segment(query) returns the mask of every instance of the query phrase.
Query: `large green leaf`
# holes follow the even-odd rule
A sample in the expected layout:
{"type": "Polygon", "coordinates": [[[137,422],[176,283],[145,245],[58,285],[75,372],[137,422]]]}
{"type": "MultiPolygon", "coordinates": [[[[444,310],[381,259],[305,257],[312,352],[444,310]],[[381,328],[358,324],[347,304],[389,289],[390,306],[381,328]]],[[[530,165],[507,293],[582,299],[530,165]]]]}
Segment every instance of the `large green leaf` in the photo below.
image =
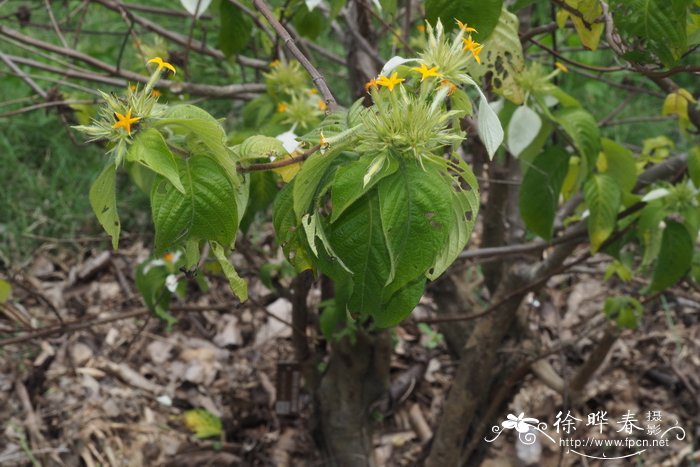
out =
{"type": "Polygon", "coordinates": [[[230,287],[234,294],[238,297],[240,301],[245,301],[248,297],[248,290],[246,281],[240,277],[228,258],[223,246],[215,241],[210,241],[211,248],[227,279],[228,279],[230,287]]]}
{"type": "Polygon", "coordinates": [[[220,22],[221,26],[219,30],[219,47],[227,57],[229,57],[242,51],[246,46],[251,38],[252,30],[252,23],[249,17],[242,12],[237,6],[228,1],[222,1],[220,4],[220,22]]]}
{"type": "Polygon", "coordinates": [[[381,223],[390,257],[390,273],[384,284],[386,288],[384,292],[385,296],[391,294],[419,276],[423,276],[432,265],[438,252],[442,249],[454,221],[452,214],[452,192],[449,185],[436,168],[429,166],[423,169],[415,161],[409,161],[402,164],[396,173],[383,179],[377,186],[379,197],[381,223]]]}
{"type": "Polygon", "coordinates": [[[597,159],[600,148],[600,132],[595,118],[587,111],[582,108],[568,108],[560,111],[555,114],[555,120],[567,134],[571,139],[578,152],[582,155],[587,163],[588,170],[593,167],[597,159]]]}
{"type": "Polygon", "coordinates": [[[598,161],[599,172],[609,174],[619,185],[623,193],[630,192],[636,184],[637,179],[636,166],[635,160],[630,150],[607,138],[601,140],[603,152],[600,155],[598,161]]]}
{"type": "Polygon", "coordinates": [[[546,240],[551,239],[555,215],[558,204],[560,192],[569,168],[569,152],[558,146],[552,146],[536,157],[524,176],[520,190],[519,199],[519,207],[522,218],[526,225],[530,230],[546,240]]]}
{"type": "Polygon", "coordinates": [[[331,230],[328,236],[331,244],[338,256],[348,268],[352,271],[353,291],[347,305],[350,312],[365,315],[374,315],[381,310],[381,300],[386,282],[391,270],[391,263],[382,226],[379,198],[376,188],[359,200],[352,204],[338,220],[331,226],[331,230]]]}
{"type": "Polygon", "coordinates": [[[700,146],[697,146],[689,150],[688,155],[688,170],[689,176],[693,183],[696,188],[700,188],[700,146]]]}
{"type": "Polygon", "coordinates": [[[450,29],[456,26],[455,19],[458,19],[472,27],[475,27],[478,31],[476,38],[483,43],[490,35],[496,26],[502,10],[503,0],[427,0],[425,4],[426,19],[432,24],[435,24],[439,18],[446,27],[450,29]]]}
{"type": "MultiPolygon", "coordinates": [[[[692,5],[693,0],[612,0],[611,5],[616,27],[629,42],[640,45],[640,49],[650,51],[656,55],[664,65],[669,66],[679,60],[687,48],[686,23],[688,6],[692,5]]],[[[640,58],[644,61],[653,61],[653,57],[645,57],[637,53],[634,58],[640,58]]]]}
{"type": "Polygon", "coordinates": [[[657,262],[649,289],[650,293],[663,290],[673,285],[685,275],[691,267],[693,258],[693,242],[686,228],[682,224],[668,219],[664,230],[657,262]]]}
{"type": "Polygon", "coordinates": [[[157,253],[189,239],[212,240],[224,245],[229,245],[235,237],[238,226],[238,210],[236,193],[234,187],[221,167],[208,157],[196,156],[178,162],[178,168],[186,193],[181,193],[162,177],[155,182],[151,193],[152,215],[156,231],[155,244],[157,253]]]}
{"type": "Polygon", "coordinates": [[[134,140],[127,154],[127,160],[139,162],[146,167],[169,180],[179,192],[186,192],[179,176],[177,162],[176,158],[168,147],[166,142],[160,132],[152,128],[140,133],[134,140]]]}
{"type": "Polygon", "coordinates": [[[619,187],[617,183],[611,176],[604,174],[596,174],[591,176],[584,186],[584,198],[589,211],[588,224],[588,228],[592,251],[596,253],[603,243],[611,234],[614,230],[616,224],[617,216],[621,203],[622,195],[619,187]]]}
{"type": "Polygon", "coordinates": [[[297,272],[312,268],[313,264],[301,238],[301,227],[300,222],[295,214],[293,204],[293,189],[295,182],[294,180],[280,191],[275,200],[273,214],[273,223],[278,241],[282,247],[288,259],[297,272]]]}
{"type": "Polygon", "coordinates": [[[468,165],[460,159],[457,167],[453,166],[449,169],[453,172],[453,189],[451,195],[451,213],[452,217],[451,228],[442,248],[439,252],[431,269],[426,273],[427,279],[434,280],[442,274],[455,260],[463,250],[470,238],[476,222],[480,204],[478,184],[476,178],[468,165]]]}
{"type": "Polygon", "coordinates": [[[395,158],[383,154],[381,155],[369,155],[361,158],[356,161],[346,164],[338,168],[333,179],[331,196],[332,204],[332,211],[331,222],[334,222],[350,205],[356,201],[385,177],[394,173],[398,168],[398,164],[395,158]],[[381,165],[365,185],[364,178],[370,169],[379,159],[381,165]]]}
{"type": "Polygon", "coordinates": [[[238,176],[233,153],[225,144],[226,134],[220,123],[207,112],[195,106],[183,104],[171,107],[166,112],[163,118],[156,122],[156,126],[173,126],[181,128],[191,140],[190,145],[194,152],[204,154],[214,159],[225,171],[232,184],[238,184],[240,180],[238,176]]]}
{"type": "Polygon", "coordinates": [[[483,63],[479,64],[475,61],[471,61],[469,67],[470,74],[477,82],[481,82],[482,77],[489,75],[491,87],[495,92],[518,105],[523,103],[525,94],[516,79],[525,67],[521,42],[518,35],[519,24],[518,17],[503,8],[495,28],[489,38],[485,41],[480,56],[483,63]]]}
{"type": "Polygon", "coordinates": [[[398,324],[410,314],[419,302],[425,290],[426,281],[426,277],[419,277],[395,293],[382,308],[380,311],[373,316],[375,325],[379,328],[384,328],[394,326],[398,324]]]}
{"type": "Polygon", "coordinates": [[[293,206],[299,222],[303,216],[312,210],[314,201],[320,201],[319,198],[322,192],[328,187],[335,169],[334,163],[341,153],[330,151],[324,154],[316,153],[304,162],[300,171],[296,176],[293,191],[293,206]]]}
{"type": "Polygon", "coordinates": [[[116,203],[116,168],[113,162],[109,162],[90,188],[89,197],[90,203],[95,214],[98,220],[104,229],[112,238],[112,247],[117,250],[120,232],[120,223],[116,203]]]}

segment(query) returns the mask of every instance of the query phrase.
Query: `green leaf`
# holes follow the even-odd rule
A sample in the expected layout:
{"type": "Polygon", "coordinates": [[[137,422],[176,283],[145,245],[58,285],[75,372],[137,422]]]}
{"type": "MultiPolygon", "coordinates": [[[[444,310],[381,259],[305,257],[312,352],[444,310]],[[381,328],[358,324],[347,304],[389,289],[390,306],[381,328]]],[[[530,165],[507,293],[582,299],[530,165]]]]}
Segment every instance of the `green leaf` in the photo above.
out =
{"type": "Polygon", "coordinates": [[[207,155],[216,161],[225,171],[232,184],[237,185],[240,181],[235,164],[233,154],[225,144],[226,136],[225,132],[218,121],[204,110],[192,105],[178,105],[169,108],[161,119],[156,122],[156,126],[175,126],[184,129],[187,135],[194,143],[192,148],[195,153],[207,155]]]}
{"type": "Polygon", "coordinates": [[[116,202],[116,168],[113,162],[109,162],[90,188],[89,197],[90,203],[95,214],[98,220],[104,229],[112,238],[112,247],[117,250],[120,232],[120,224],[116,202]]]}
{"type": "Polygon", "coordinates": [[[0,304],[7,302],[11,294],[12,290],[11,284],[8,282],[2,279],[0,279],[0,304]]]}
{"type": "Polygon", "coordinates": [[[568,108],[560,111],[555,114],[555,120],[569,136],[580,155],[582,155],[587,163],[587,168],[590,170],[594,165],[597,159],[600,148],[600,132],[595,118],[587,111],[582,108],[568,108]]]}
{"type": "Polygon", "coordinates": [[[247,231],[257,214],[267,210],[269,206],[273,203],[279,190],[276,179],[274,174],[268,171],[256,171],[249,174],[250,179],[249,188],[249,200],[246,206],[242,220],[241,218],[240,228],[243,232],[247,231]]]}
{"type": "MultiPolygon", "coordinates": [[[[518,105],[524,102],[525,93],[516,79],[521,74],[525,67],[522,46],[518,35],[519,23],[518,17],[503,8],[499,16],[496,26],[489,38],[485,41],[480,56],[483,63],[479,64],[475,61],[471,61],[468,67],[470,75],[478,82],[482,82],[482,78],[486,76],[490,77],[491,88],[498,94],[518,105]]],[[[480,5],[487,2],[478,2],[480,5]]],[[[480,27],[475,27],[481,32],[480,27]]]]}
{"type": "Polygon", "coordinates": [[[390,275],[385,281],[386,288],[384,293],[390,295],[419,276],[424,276],[435,260],[436,256],[443,246],[454,221],[452,213],[452,192],[448,183],[435,168],[429,166],[423,169],[414,160],[403,164],[396,173],[383,179],[377,186],[379,198],[381,223],[390,257],[390,275]]]}
{"type": "Polygon", "coordinates": [[[570,18],[583,45],[587,48],[594,51],[597,49],[600,39],[605,27],[602,22],[597,22],[597,18],[602,14],[602,8],[599,0],[565,0],[568,5],[578,11],[582,17],[571,14],[567,11],[563,10],[566,16],[570,18]]]}
{"type": "Polygon", "coordinates": [[[425,4],[426,19],[434,26],[439,18],[445,27],[449,30],[456,27],[455,19],[458,19],[471,27],[475,27],[479,32],[474,36],[478,41],[483,42],[489,37],[496,26],[500,17],[503,4],[503,0],[427,0],[425,4]]]}
{"type": "Polygon", "coordinates": [[[194,432],[197,438],[202,439],[216,436],[220,436],[223,432],[222,422],[220,418],[204,409],[193,409],[185,412],[183,416],[185,425],[193,432],[194,432]]]}
{"type": "Polygon", "coordinates": [[[220,7],[219,47],[228,58],[242,51],[246,46],[251,38],[253,26],[251,20],[236,6],[228,1],[221,1],[220,7]]]}
{"type": "Polygon", "coordinates": [[[215,241],[210,241],[211,248],[213,253],[216,258],[229,282],[230,287],[234,294],[238,297],[241,302],[246,301],[248,297],[248,287],[246,281],[241,278],[227,257],[224,247],[215,241]]]}
{"type": "Polygon", "coordinates": [[[398,164],[394,157],[388,157],[380,169],[373,176],[366,185],[363,182],[363,178],[368,171],[370,167],[378,158],[387,157],[385,153],[378,155],[368,155],[338,168],[333,179],[331,196],[332,206],[332,213],[330,223],[335,222],[346,209],[377,184],[381,180],[387,176],[393,174],[398,168],[398,164]]]}
{"type": "Polygon", "coordinates": [[[700,188],[700,146],[697,146],[689,150],[688,157],[688,172],[691,180],[696,188],[700,188]]]}
{"type": "Polygon", "coordinates": [[[635,298],[628,296],[620,296],[618,297],[611,297],[607,299],[604,305],[604,313],[607,318],[615,321],[619,327],[633,329],[638,327],[643,315],[644,309],[641,303],[635,298]]]}
{"type": "Polygon", "coordinates": [[[597,252],[600,247],[604,242],[613,232],[617,221],[617,216],[621,203],[622,195],[619,187],[616,181],[608,175],[602,174],[595,174],[585,183],[584,190],[584,198],[589,211],[588,224],[588,228],[592,251],[597,252]]]}
{"type": "Polygon", "coordinates": [[[289,261],[298,273],[312,268],[313,264],[300,236],[302,230],[300,222],[295,214],[293,206],[293,190],[295,181],[284,187],[278,194],[274,204],[273,215],[273,223],[275,230],[277,239],[284,251],[289,261]]]}
{"type": "Polygon", "coordinates": [[[330,7],[329,20],[332,20],[331,21],[336,18],[339,13],[345,5],[347,0],[329,0],[330,7]]]}
{"type": "Polygon", "coordinates": [[[661,291],[673,285],[685,275],[691,267],[693,258],[693,242],[686,228],[681,224],[675,221],[670,220],[666,220],[666,226],[664,230],[657,262],[649,289],[650,292],[654,292],[661,291]]]}
{"type": "MultiPolygon", "coordinates": [[[[641,46],[641,50],[648,50],[655,54],[665,66],[672,65],[679,60],[687,48],[686,23],[688,7],[692,4],[694,0],[613,0],[610,5],[616,27],[622,33],[623,37],[633,44],[641,46]]],[[[652,57],[646,57],[646,61],[653,61],[652,57]]]]}
{"type": "Polygon", "coordinates": [[[177,323],[177,318],[169,313],[169,307],[172,294],[166,287],[166,280],[169,274],[168,268],[152,264],[156,260],[146,260],[137,267],[135,280],[135,284],[137,289],[141,295],[147,308],[167,324],[167,332],[172,331],[172,326],[177,323]]]}
{"type": "Polygon", "coordinates": [[[601,139],[602,147],[602,152],[599,157],[598,167],[600,172],[610,175],[618,184],[622,192],[631,192],[637,182],[636,165],[635,160],[630,150],[607,138],[601,139]]]}
{"type": "Polygon", "coordinates": [[[567,151],[557,145],[547,149],[535,158],[532,165],[526,172],[521,185],[519,197],[519,207],[522,218],[528,228],[534,233],[547,240],[551,239],[554,220],[561,190],[569,168],[569,160],[570,156],[567,151]]]}
{"type": "Polygon", "coordinates": [[[235,189],[221,167],[208,157],[196,156],[178,162],[178,169],[185,188],[185,194],[181,193],[163,178],[155,181],[151,194],[152,215],[156,231],[155,244],[157,253],[189,239],[204,240],[213,240],[223,245],[229,245],[235,237],[238,226],[238,209],[235,189]]]}
{"type": "Polygon", "coordinates": [[[260,135],[255,135],[248,138],[239,145],[234,147],[233,150],[239,160],[255,159],[262,158],[278,157],[286,155],[287,153],[282,142],[276,138],[260,135]]]}
{"type": "Polygon", "coordinates": [[[307,5],[302,5],[296,13],[294,17],[293,23],[299,34],[312,40],[317,38],[326,27],[327,22],[321,10],[317,8],[310,12],[306,6],[307,5]]]}
{"type": "Polygon", "coordinates": [[[413,310],[420,300],[425,290],[426,281],[425,277],[421,277],[408,284],[392,296],[385,306],[378,312],[373,315],[375,327],[384,328],[395,326],[405,319],[413,310]]]}
{"type": "Polygon", "coordinates": [[[127,161],[136,161],[169,180],[179,192],[184,193],[185,191],[179,176],[177,163],[177,159],[169,149],[165,140],[159,131],[152,128],[138,134],[130,148],[127,154],[127,161]]]}
{"type": "Polygon", "coordinates": [[[306,214],[312,210],[314,201],[318,202],[321,194],[327,187],[332,178],[335,167],[334,163],[341,153],[330,151],[324,154],[316,153],[305,161],[295,179],[293,195],[294,197],[294,211],[299,221],[306,214]]]}
{"type": "Polygon", "coordinates": [[[659,225],[667,214],[662,202],[656,201],[648,204],[642,209],[638,223],[637,235],[644,249],[641,268],[644,269],[651,265],[658,255],[660,249],[663,232],[659,225]]]}
{"type": "Polygon", "coordinates": [[[364,316],[374,315],[381,310],[381,299],[385,285],[390,274],[391,268],[390,256],[387,247],[381,221],[379,198],[376,188],[351,205],[339,219],[331,226],[331,230],[328,236],[331,244],[340,259],[354,274],[352,278],[354,287],[347,305],[351,313],[357,313],[364,316]]]}
{"type": "Polygon", "coordinates": [[[463,250],[470,238],[474,228],[479,210],[480,203],[478,182],[471,169],[463,160],[459,159],[456,166],[451,164],[450,171],[453,175],[452,191],[451,196],[452,226],[443,247],[436,257],[431,269],[425,274],[429,280],[435,280],[451,265],[463,250]]]}

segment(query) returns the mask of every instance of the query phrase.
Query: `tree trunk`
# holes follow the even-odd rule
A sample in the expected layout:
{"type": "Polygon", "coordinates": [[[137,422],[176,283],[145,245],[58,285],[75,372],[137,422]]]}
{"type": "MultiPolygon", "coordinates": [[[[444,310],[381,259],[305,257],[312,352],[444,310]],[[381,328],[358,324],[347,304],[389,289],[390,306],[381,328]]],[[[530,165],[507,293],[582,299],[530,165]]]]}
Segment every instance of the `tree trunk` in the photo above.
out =
{"type": "Polygon", "coordinates": [[[322,378],[316,394],[317,398],[319,424],[317,438],[326,458],[324,465],[343,466],[376,466],[373,457],[372,424],[370,406],[387,391],[389,379],[390,356],[392,351],[390,337],[387,332],[372,334],[358,329],[354,344],[348,336],[338,342],[334,343],[326,372],[322,378]]]}

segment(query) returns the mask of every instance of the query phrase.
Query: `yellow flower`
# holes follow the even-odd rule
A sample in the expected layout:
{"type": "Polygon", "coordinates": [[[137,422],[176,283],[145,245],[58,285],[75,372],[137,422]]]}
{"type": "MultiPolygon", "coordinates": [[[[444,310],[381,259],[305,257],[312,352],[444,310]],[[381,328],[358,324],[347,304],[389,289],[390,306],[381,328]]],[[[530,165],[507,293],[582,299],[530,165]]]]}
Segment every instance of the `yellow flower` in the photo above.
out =
{"type": "Polygon", "coordinates": [[[274,68],[278,67],[281,63],[282,62],[278,59],[277,59],[273,61],[269,64],[270,68],[274,68]]]}
{"type": "Polygon", "coordinates": [[[129,89],[132,93],[137,91],[137,86],[133,84],[131,84],[129,85],[129,89]]]}
{"type": "Polygon", "coordinates": [[[138,117],[131,117],[131,109],[129,109],[125,116],[119,113],[115,112],[115,116],[118,121],[113,125],[113,129],[124,128],[130,136],[132,125],[137,122],[142,118],[138,117]]]}
{"type": "Polygon", "coordinates": [[[450,81],[446,79],[444,79],[440,81],[441,86],[447,87],[449,88],[448,95],[448,96],[452,96],[457,89],[456,85],[450,81]]]}
{"type": "Polygon", "coordinates": [[[439,77],[443,75],[437,71],[438,67],[437,66],[430,69],[424,64],[422,64],[420,68],[416,67],[411,69],[420,73],[421,73],[422,77],[421,78],[421,82],[422,82],[427,78],[432,76],[437,77],[439,77]]]}
{"type": "Polygon", "coordinates": [[[311,94],[314,95],[318,94],[318,90],[315,88],[311,88],[307,91],[311,94]]]}
{"type": "Polygon", "coordinates": [[[282,113],[286,112],[288,108],[288,107],[287,103],[283,102],[279,102],[277,106],[277,112],[282,113]]]}
{"type": "Polygon", "coordinates": [[[388,87],[389,91],[393,91],[393,88],[398,84],[399,84],[406,80],[402,78],[398,78],[398,73],[394,72],[391,77],[381,76],[376,80],[378,85],[388,87]]]}
{"type": "Polygon", "coordinates": [[[176,256],[172,253],[169,252],[164,254],[163,259],[167,262],[171,263],[174,261],[175,257],[176,256]]]}
{"type": "Polygon", "coordinates": [[[463,50],[470,51],[473,55],[477,63],[481,64],[481,60],[479,56],[482,49],[482,45],[472,39],[471,35],[466,38],[463,38],[464,46],[463,50]]]}
{"type": "Polygon", "coordinates": [[[567,66],[562,63],[559,61],[555,61],[555,67],[565,73],[569,71],[567,66]]]}
{"type": "Polygon", "coordinates": [[[375,87],[376,88],[379,84],[377,79],[371,79],[370,81],[366,83],[364,87],[366,92],[369,92],[369,89],[373,87],[375,87]]]}
{"type": "Polygon", "coordinates": [[[426,29],[425,25],[421,24],[420,24],[416,26],[416,27],[419,32],[423,33],[427,30],[426,29]]]}
{"type": "Polygon", "coordinates": [[[470,27],[465,23],[463,23],[460,21],[461,20],[455,19],[460,29],[465,32],[469,33],[473,32],[477,32],[476,28],[470,27]]]}
{"type": "Polygon", "coordinates": [[[154,97],[160,97],[162,94],[160,90],[156,89],[155,89],[151,92],[151,96],[154,97]]]}
{"type": "Polygon", "coordinates": [[[169,63],[164,61],[161,57],[156,57],[151,59],[146,63],[153,63],[157,64],[159,72],[165,68],[169,70],[174,74],[176,73],[176,69],[173,65],[169,63]]]}
{"type": "Polygon", "coordinates": [[[318,102],[318,106],[320,110],[325,111],[327,109],[327,105],[325,101],[321,100],[318,102]]]}

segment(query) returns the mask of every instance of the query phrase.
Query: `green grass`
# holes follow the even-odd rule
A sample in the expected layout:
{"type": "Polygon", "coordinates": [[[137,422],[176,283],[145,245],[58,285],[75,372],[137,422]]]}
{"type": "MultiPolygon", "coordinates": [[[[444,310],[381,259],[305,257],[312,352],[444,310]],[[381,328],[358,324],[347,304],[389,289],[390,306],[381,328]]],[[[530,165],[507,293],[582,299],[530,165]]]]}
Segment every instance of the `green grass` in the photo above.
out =
{"type": "MultiPolygon", "coordinates": [[[[68,136],[68,129],[60,121],[54,112],[47,113],[41,110],[0,120],[0,263],[14,263],[26,259],[42,241],[36,237],[68,238],[85,235],[102,235],[101,231],[95,220],[88,201],[88,191],[91,183],[105,162],[104,151],[96,145],[76,146],[68,136]]],[[[122,211],[130,214],[124,221],[125,229],[136,228],[145,216],[139,216],[138,212],[147,208],[146,196],[128,187],[122,193],[122,211]]],[[[21,80],[10,77],[0,77],[0,95],[6,96],[7,100],[22,97],[25,92],[21,80]]]]}

